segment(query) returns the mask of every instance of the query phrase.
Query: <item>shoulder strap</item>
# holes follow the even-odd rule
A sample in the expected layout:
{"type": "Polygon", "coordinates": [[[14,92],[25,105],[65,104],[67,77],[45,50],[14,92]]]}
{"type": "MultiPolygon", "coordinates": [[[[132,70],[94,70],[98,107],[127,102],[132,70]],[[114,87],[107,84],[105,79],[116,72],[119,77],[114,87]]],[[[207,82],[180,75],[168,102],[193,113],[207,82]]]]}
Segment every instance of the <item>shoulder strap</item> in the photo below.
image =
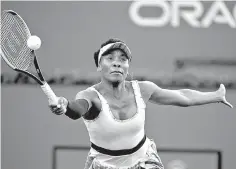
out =
{"type": "Polygon", "coordinates": [[[102,103],[107,103],[107,102],[103,96],[92,86],[91,88],[90,86],[90,89],[96,92],[98,96],[102,103]]]}
{"type": "Polygon", "coordinates": [[[142,97],[139,85],[137,80],[133,81],[131,81],[135,96],[137,104],[142,107],[144,107],[142,106],[146,107],[146,105],[142,97]]]}

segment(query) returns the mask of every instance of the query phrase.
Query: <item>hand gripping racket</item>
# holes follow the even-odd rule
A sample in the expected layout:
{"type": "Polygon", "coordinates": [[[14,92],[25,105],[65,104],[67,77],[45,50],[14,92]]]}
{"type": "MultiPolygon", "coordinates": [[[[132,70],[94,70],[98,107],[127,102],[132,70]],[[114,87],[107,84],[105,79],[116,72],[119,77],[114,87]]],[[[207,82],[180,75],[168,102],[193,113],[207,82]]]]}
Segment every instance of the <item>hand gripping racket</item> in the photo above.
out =
{"type": "Polygon", "coordinates": [[[58,99],[54,92],[53,92],[51,88],[45,80],[41,72],[34,50],[31,50],[27,45],[27,41],[31,34],[28,27],[27,26],[23,19],[15,12],[11,10],[6,10],[2,12],[1,21],[1,48],[0,52],[1,56],[8,66],[10,66],[13,70],[24,73],[34,79],[40,84],[43,91],[51,102],[53,104],[58,105],[58,99]],[[34,64],[38,77],[29,72],[29,68],[33,65],[31,64],[34,64]]]}

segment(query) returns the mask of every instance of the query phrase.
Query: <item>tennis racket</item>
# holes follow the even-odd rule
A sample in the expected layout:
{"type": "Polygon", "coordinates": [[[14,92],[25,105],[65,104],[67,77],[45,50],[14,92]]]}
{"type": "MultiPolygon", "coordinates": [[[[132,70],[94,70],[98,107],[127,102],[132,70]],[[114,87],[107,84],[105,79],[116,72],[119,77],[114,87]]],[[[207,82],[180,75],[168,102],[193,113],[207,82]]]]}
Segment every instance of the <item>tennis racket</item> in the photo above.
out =
{"type": "Polygon", "coordinates": [[[60,107],[58,104],[58,99],[54,92],[53,92],[51,88],[45,80],[41,72],[35,53],[35,51],[30,49],[27,45],[27,41],[31,34],[28,27],[27,26],[23,19],[15,12],[11,10],[6,10],[2,12],[1,21],[1,50],[0,52],[1,56],[8,66],[12,68],[14,70],[25,74],[29,76],[38,82],[40,85],[43,91],[51,102],[52,104],[57,105],[60,107]],[[32,73],[29,72],[30,66],[31,68],[34,64],[38,77],[32,73]]]}

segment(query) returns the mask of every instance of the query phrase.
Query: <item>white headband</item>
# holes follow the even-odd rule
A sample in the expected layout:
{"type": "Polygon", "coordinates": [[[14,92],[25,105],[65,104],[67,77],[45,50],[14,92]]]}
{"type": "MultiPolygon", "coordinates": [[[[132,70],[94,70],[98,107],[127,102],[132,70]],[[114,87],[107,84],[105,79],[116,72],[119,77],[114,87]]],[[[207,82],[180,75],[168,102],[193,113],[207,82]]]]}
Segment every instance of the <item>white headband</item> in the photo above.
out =
{"type": "Polygon", "coordinates": [[[119,42],[114,42],[116,43],[111,43],[104,46],[99,50],[98,59],[98,64],[100,63],[101,57],[104,53],[105,52],[110,49],[118,48],[119,49],[123,50],[126,54],[130,61],[131,59],[131,52],[127,45],[125,43],[119,42]]]}

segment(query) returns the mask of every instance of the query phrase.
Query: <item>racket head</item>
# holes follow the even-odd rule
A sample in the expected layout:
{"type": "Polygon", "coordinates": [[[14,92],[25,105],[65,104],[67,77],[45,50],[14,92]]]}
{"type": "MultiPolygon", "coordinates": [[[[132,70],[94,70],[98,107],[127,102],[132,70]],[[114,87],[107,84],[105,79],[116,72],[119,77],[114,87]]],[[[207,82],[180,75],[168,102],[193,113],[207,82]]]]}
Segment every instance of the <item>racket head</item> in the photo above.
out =
{"type": "Polygon", "coordinates": [[[9,66],[13,69],[20,72],[24,73],[36,80],[41,86],[44,92],[50,100],[52,100],[56,105],[58,102],[58,100],[55,94],[47,83],[44,79],[38,64],[36,56],[33,49],[32,51],[27,45],[27,41],[28,39],[31,35],[30,31],[28,27],[22,18],[15,12],[11,10],[5,10],[2,12],[1,19],[1,49],[0,53],[2,57],[7,64],[9,66]],[[27,71],[31,66],[33,64],[34,64],[38,74],[39,78],[27,71]]]}
{"type": "Polygon", "coordinates": [[[2,12],[1,19],[1,56],[7,64],[9,66],[13,69],[17,69],[25,71],[29,69],[32,64],[34,60],[35,55],[34,51],[30,49],[27,45],[27,41],[28,39],[31,35],[30,31],[28,27],[22,18],[15,12],[11,10],[5,10],[2,12]]]}

